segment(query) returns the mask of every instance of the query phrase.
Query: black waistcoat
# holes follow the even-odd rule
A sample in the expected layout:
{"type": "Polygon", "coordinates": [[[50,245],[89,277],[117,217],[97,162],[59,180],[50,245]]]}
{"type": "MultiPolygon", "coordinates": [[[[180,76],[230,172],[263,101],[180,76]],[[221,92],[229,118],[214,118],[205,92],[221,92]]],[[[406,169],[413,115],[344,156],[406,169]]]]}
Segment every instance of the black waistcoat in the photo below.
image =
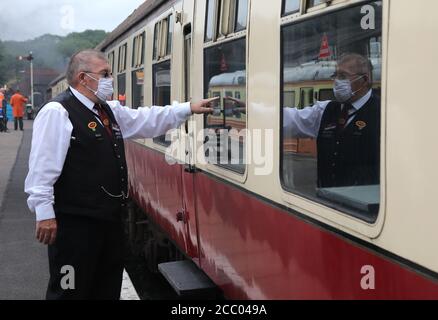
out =
{"type": "Polygon", "coordinates": [[[318,187],[321,188],[350,186],[375,185],[380,183],[380,126],[381,120],[380,111],[380,99],[373,95],[370,99],[357,113],[350,123],[345,129],[341,130],[337,129],[340,113],[340,104],[336,102],[331,102],[327,107],[323,115],[317,142],[318,146],[318,187]]]}
{"type": "Polygon", "coordinates": [[[98,120],[95,114],[85,106],[68,90],[52,100],[61,104],[67,110],[73,129],[70,145],[61,175],[54,186],[55,202],[54,208],[57,216],[64,215],[77,215],[106,220],[119,220],[121,209],[125,204],[125,199],[122,195],[127,195],[127,170],[123,139],[120,129],[109,106],[103,106],[110,119],[113,134],[112,138],[98,120]]]}

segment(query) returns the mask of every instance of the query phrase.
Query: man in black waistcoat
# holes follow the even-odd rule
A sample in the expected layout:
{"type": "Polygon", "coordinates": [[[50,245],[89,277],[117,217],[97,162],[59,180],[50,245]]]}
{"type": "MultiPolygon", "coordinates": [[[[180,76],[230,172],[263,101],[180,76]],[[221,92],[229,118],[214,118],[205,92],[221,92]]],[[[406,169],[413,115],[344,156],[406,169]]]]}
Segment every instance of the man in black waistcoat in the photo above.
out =
{"type": "Polygon", "coordinates": [[[141,108],[135,110],[121,106],[118,101],[107,101],[113,96],[113,80],[109,64],[103,53],[93,50],[84,50],[74,55],[69,64],[66,75],[70,88],[42,108],[35,120],[28,174],[24,190],[29,194],[28,203],[30,210],[37,214],[36,238],[48,246],[50,277],[46,299],[120,299],[123,267],[123,238],[121,212],[128,196],[127,167],[124,150],[124,139],[150,138],[159,136],[180,125],[193,113],[211,113],[210,100],[164,107],[141,108]]]}
{"type": "Polygon", "coordinates": [[[334,94],[337,100],[319,102],[313,106],[300,110],[289,108],[284,108],[284,135],[295,138],[317,138],[317,146],[318,188],[326,188],[352,186],[377,185],[380,183],[380,106],[380,98],[373,93],[372,64],[368,59],[358,54],[345,54],[338,62],[336,73],[334,77],[334,94]]]}

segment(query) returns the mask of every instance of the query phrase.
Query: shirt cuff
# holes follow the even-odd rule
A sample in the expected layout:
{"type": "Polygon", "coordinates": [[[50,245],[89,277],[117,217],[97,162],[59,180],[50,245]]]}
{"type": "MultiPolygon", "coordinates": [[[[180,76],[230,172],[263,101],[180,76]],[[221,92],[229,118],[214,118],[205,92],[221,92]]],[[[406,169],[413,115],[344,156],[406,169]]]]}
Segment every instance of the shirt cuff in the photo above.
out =
{"type": "Polygon", "coordinates": [[[188,103],[179,104],[176,112],[178,115],[180,117],[184,119],[185,119],[191,116],[192,115],[191,104],[190,102],[186,102],[188,103]]]}
{"type": "Polygon", "coordinates": [[[53,207],[54,206],[50,204],[48,205],[43,205],[36,207],[36,221],[38,222],[46,220],[55,219],[56,217],[53,207]]]}

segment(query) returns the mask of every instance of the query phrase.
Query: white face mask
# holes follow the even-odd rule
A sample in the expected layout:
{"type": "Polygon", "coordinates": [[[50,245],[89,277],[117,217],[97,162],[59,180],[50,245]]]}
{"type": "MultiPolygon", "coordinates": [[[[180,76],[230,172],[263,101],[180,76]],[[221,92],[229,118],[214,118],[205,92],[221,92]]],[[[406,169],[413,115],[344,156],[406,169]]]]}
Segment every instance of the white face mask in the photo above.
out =
{"type": "Polygon", "coordinates": [[[335,97],[338,102],[343,103],[349,101],[355,94],[361,90],[363,89],[361,88],[353,92],[352,89],[352,83],[356,82],[364,77],[364,75],[363,75],[352,81],[348,80],[349,79],[343,80],[341,80],[335,79],[335,84],[333,90],[335,97]]]}
{"type": "Polygon", "coordinates": [[[97,91],[95,91],[86,86],[85,87],[93,93],[100,101],[105,102],[110,99],[111,99],[112,96],[114,91],[113,86],[113,77],[97,79],[93,77],[86,73],[87,76],[94,80],[98,82],[98,86],[97,91]]]}

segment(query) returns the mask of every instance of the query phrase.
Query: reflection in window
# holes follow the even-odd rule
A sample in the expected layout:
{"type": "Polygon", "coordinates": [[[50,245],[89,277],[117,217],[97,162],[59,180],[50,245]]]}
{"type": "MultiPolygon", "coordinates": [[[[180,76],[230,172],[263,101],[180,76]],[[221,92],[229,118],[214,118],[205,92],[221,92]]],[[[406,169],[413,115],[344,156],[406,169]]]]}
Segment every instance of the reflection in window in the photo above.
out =
{"type": "Polygon", "coordinates": [[[205,97],[221,97],[214,107],[215,111],[212,115],[205,116],[205,127],[212,129],[208,138],[210,148],[206,147],[206,155],[213,163],[241,174],[245,172],[245,150],[246,126],[246,38],[237,40],[219,45],[205,50],[205,69],[204,79],[205,97]],[[235,96],[240,98],[233,98],[233,92],[235,92],[235,96]]]}
{"type": "Polygon", "coordinates": [[[237,11],[235,29],[236,32],[239,31],[246,29],[247,24],[248,6],[248,0],[237,0],[237,11]]]}
{"type": "Polygon", "coordinates": [[[132,108],[136,108],[144,106],[144,95],[143,91],[144,85],[144,69],[142,68],[143,69],[139,69],[132,72],[132,108]]]}
{"type": "Polygon", "coordinates": [[[313,7],[321,4],[327,2],[326,0],[309,0],[308,3],[308,7],[313,7]]]}
{"type": "Polygon", "coordinates": [[[361,11],[361,6],[352,7],[282,28],[283,50],[282,54],[283,64],[282,102],[283,120],[282,153],[282,181],[284,189],[353,215],[369,222],[376,220],[380,204],[380,109],[382,1],[370,2],[375,11],[376,28],[364,30],[360,24],[364,15],[361,11]],[[333,90],[334,83],[333,77],[351,83],[352,91],[357,91],[350,100],[345,101],[351,94],[338,94],[336,100],[333,90]],[[299,97],[299,103],[294,102],[299,97]]]}
{"type": "MultiPolygon", "coordinates": [[[[158,106],[166,106],[171,104],[171,64],[169,60],[164,62],[153,66],[153,105],[158,106]]],[[[164,135],[154,139],[154,142],[168,147],[171,143],[170,141],[166,141],[166,136],[164,135]]]]}
{"type": "Polygon", "coordinates": [[[292,108],[296,107],[296,103],[295,92],[293,91],[284,91],[283,94],[283,105],[286,107],[292,108]]]}
{"type": "Polygon", "coordinates": [[[300,0],[285,0],[284,5],[284,14],[289,14],[294,13],[298,11],[300,7],[300,0]]]}
{"type": "Polygon", "coordinates": [[[123,74],[118,75],[118,100],[122,106],[126,106],[126,75],[125,73],[123,74]]]}
{"type": "Polygon", "coordinates": [[[206,15],[207,15],[206,19],[205,36],[205,42],[208,42],[213,40],[214,26],[214,20],[215,6],[216,0],[207,0],[207,10],[206,15]]]}

